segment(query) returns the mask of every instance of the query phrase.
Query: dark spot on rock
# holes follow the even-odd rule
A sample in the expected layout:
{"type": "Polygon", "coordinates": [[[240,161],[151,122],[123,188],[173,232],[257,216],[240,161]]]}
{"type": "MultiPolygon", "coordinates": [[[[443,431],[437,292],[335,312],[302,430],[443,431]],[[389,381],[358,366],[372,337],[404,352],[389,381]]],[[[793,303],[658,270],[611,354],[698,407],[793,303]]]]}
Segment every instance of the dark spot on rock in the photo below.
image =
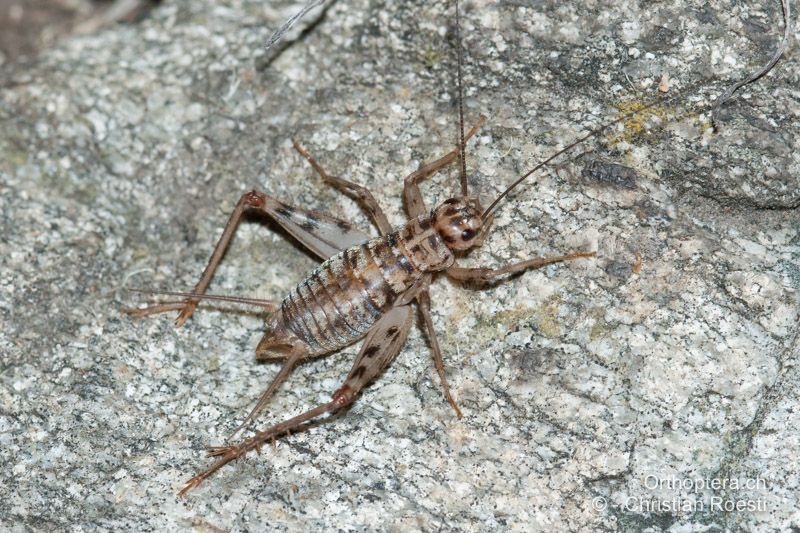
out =
{"type": "Polygon", "coordinates": [[[655,203],[649,200],[643,200],[635,204],[636,208],[635,213],[638,219],[652,225],[668,225],[672,222],[672,218],[666,213],[664,209],[655,203]]]}
{"type": "Polygon", "coordinates": [[[632,273],[632,264],[624,262],[616,261],[612,261],[606,265],[605,269],[604,269],[607,274],[611,276],[621,280],[625,280],[629,278],[632,273]]]}
{"type": "Polygon", "coordinates": [[[596,182],[606,185],[631,190],[636,188],[636,181],[638,174],[634,169],[620,164],[597,160],[593,160],[588,162],[582,171],[582,176],[596,182]]]}
{"type": "Polygon", "coordinates": [[[660,50],[668,48],[671,42],[678,37],[678,33],[674,30],[667,27],[659,25],[654,27],[642,37],[642,42],[649,45],[648,50],[660,50]]]}

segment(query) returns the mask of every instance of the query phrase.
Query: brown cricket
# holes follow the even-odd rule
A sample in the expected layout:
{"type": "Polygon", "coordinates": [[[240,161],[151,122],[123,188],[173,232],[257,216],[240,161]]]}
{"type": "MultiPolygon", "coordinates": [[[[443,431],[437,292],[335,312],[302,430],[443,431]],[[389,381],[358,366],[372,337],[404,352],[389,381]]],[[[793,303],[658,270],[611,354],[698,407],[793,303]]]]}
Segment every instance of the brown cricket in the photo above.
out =
{"type": "Polygon", "coordinates": [[[411,326],[413,302],[419,307],[445,397],[460,418],[461,412],[451,396],[431,315],[430,282],[438,272],[457,280],[487,282],[502,276],[557,262],[595,256],[593,251],[581,251],[559,256],[533,258],[498,268],[469,268],[457,266],[457,259],[473,248],[481,245],[489,233],[495,208],[515,187],[559,156],[606,129],[652,107],[676,99],[680,94],[663,98],[597,128],[558,151],[516,180],[485,209],[468,191],[465,158],[465,144],[486,120],[482,115],[468,133],[464,131],[459,15],[457,1],[455,22],[458,63],[459,138],[456,148],[432,163],[426,164],[405,178],[403,194],[409,221],[394,229],[368,188],[328,174],[297,141],[293,146],[305,158],[325,182],[356,198],[378,228],[380,236],[372,239],[349,222],[323,213],[289,205],[255,189],[242,195],[234,209],[198,283],[191,292],[146,291],[184,297],[182,301],[161,303],[138,309],[124,309],[127,314],[143,316],[179,309],[176,325],[181,326],[192,315],[201,299],[230,301],[267,307],[266,331],[255,350],[258,360],[283,360],[283,366],[236,431],[248,425],[266,405],[271,395],[301,359],[332,353],[365,338],[351,370],[330,401],[259,432],[237,444],[209,447],[209,454],[217,459],[210,467],[189,480],[178,494],[184,495],[222,467],[273,439],[301,428],[311,419],[341,410],[353,402],[361,390],[391,362],[405,342],[411,326]],[[323,262],[280,302],[247,298],[204,294],[245,211],[258,211],[272,218],[323,262]],[[420,181],[456,161],[460,164],[460,194],[428,210],[419,188],[420,181]]]}
{"type": "MultiPolygon", "coordinates": [[[[399,228],[392,228],[383,212],[368,189],[326,173],[307,151],[295,142],[295,147],[310,163],[326,182],[357,195],[382,235],[371,239],[348,222],[319,212],[291,206],[258,191],[250,191],[241,196],[199,281],[191,293],[171,293],[188,296],[185,301],[126,310],[130,314],[142,316],[180,309],[176,322],[179,327],[190,317],[204,294],[245,210],[259,211],[271,217],[311,251],[325,260],[279,303],[264,300],[221,298],[255,304],[272,309],[266,321],[266,332],[256,347],[256,357],[260,360],[284,359],[283,366],[239,428],[250,422],[265,406],[269,398],[301,359],[327,354],[366,338],[347,378],[333,394],[331,401],[262,431],[238,444],[210,448],[209,454],[219,458],[213,465],[190,480],[179,493],[183,495],[226,464],[282,434],[288,433],[312,418],[342,409],[354,401],[359,392],[391,362],[405,342],[411,326],[412,303],[416,301],[432,346],[435,366],[441,379],[445,397],[460,418],[461,413],[450,392],[430,312],[429,287],[434,274],[443,272],[454,279],[488,281],[500,276],[560,261],[593,256],[595,252],[579,252],[560,256],[529,259],[500,268],[464,268],[456,265],[457,255],[481,244],[487,234],[491,221],[491,209],[482,210],[476,199],[464,194],[446,200],[432,210],[426,209],[417,181],[458,160],[459,148],[406,177],[404,191],[409,221],[399,228]]],[[[484,120],[482,117],[464,138],[471,138],[484,120]]]]}

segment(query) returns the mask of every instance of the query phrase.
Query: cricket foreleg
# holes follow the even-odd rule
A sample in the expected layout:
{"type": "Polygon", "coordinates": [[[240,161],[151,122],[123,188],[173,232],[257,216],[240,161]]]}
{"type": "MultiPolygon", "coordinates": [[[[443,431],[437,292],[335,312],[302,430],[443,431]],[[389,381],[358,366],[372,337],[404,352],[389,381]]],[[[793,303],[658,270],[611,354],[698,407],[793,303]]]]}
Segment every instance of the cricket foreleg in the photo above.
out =
{"type": "Polygon", "coordinates": [[[451,267],[445,271],[450,278],[466,281],[472,280],[485,282],[490,281],[502,275],[516,273],[532,268],[536,268],[545,265],[574,259],[592,257],[596,255],[595,252],[578,252],[573,254],[558,256],[534,258],[495,269],[489,268],[477,268],[451,267]]]}
{"type": "Polygon", "coordinates": [[[295,141],[293,146],[311,165],[324,181],[346,193],[347,195],[356,199],[372,219],[381,234],[385,235],[391,232],[392,228],[383,210],[377,202],[369,189],[363,186],[338,177],[329,175],[311,155],[308,151],[295,141]]]}
{"type": "MultiPolygon", "coordinates": [[[[424,165],[404,179],[404,197],[406,204],[406,208],[408,215],[412,218],[416,217],[424,213],[426,209],[425,203],[418,185],[418,181],[429,176],[444,167],[457,160],[459,156],[459,148],[457,148],[434,162],[424,165]]],[[[487,118],[481,115],[478,121],[465,136],[465,141],[470,139],[477,131],[487,118]]]]}
{"type": "Polygon", "coordinates": [[[455,411],[458,418],[462,418],[462,413],[453,398],[451,394],[448,382],[446,378],[444,366],[438,340],[432,322],[430,308],[430,297],[427,288],[417,295],[416,299],[423,317],[424,325],[430,341],[434,356],[434,363],[443,388],[445,398],[455,411]]]}

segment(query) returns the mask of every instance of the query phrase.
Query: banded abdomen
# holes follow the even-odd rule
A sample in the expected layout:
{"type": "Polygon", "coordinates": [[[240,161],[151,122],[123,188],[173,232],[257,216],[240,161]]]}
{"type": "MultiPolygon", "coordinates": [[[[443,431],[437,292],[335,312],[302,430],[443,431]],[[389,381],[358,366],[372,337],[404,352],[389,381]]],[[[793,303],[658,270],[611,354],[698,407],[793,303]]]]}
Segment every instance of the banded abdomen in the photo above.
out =
{"type": "Polygon", "coordinates": [[[412,220],[396,231],[345,250],[323,262],[311,275],[289,292],[273,320],[273,333],[277,335],[289,330],[308,347],[308,355],[321,355],[350,344],[363,336],[394,304],[398,298],[426,273],[445,269],[453,263],[454,257],[440,236],[432,227],[430,216],[426,215],[412,220]]]}

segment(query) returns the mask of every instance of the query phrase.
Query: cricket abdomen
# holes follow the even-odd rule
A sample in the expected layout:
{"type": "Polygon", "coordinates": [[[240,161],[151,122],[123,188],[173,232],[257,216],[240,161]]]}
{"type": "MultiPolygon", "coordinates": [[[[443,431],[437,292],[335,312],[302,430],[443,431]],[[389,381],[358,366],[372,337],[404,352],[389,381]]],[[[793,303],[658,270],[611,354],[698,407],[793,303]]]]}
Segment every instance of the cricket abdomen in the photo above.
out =
{"type": "Polygon", "coordinates": [[[280,311],[282,319],[279,329],[286,328],[307,345],[309,355],[320,355],[348,345],[360,338],[394,305],[395,301],[426,273],[445,269],[453,263],[454,257],[432,226],[428,215],[411,220],[398,230],[343,251],[325,261],[302,282],[292,289],[282,303],[280,311]]]}

